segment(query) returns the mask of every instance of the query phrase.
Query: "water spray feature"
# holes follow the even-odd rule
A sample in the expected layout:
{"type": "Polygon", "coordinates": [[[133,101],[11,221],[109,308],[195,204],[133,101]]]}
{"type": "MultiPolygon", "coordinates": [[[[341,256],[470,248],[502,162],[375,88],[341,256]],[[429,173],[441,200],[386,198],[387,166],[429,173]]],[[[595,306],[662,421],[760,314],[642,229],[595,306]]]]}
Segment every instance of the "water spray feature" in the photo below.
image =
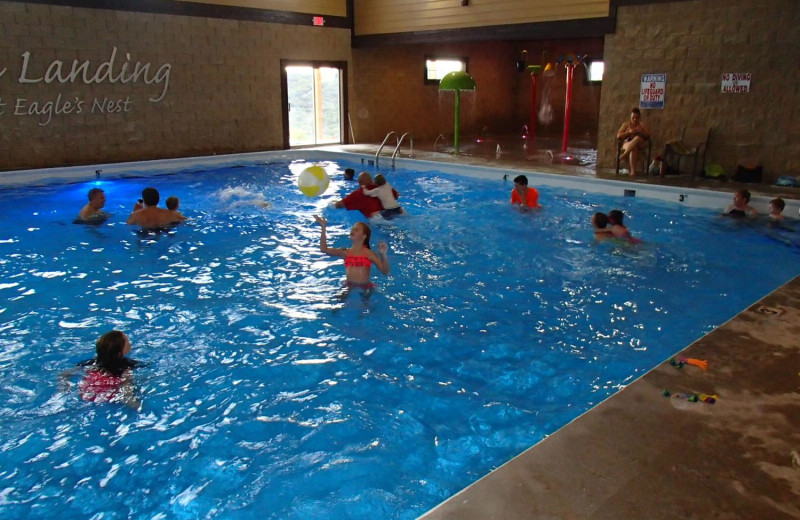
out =
{"type": "Polygon", "coordinates": [[[520,58],[517,62],[517,68],[519,72],[527,70],[530,74],[531,80],[531,94],[530,117],[530,125],[525,127],[528,129],[526,137],[529,144],[529,148],[533,150],[535,135],[536,111],[536,93],[537,82],[536,73],[542,69],[544,78],[549,78],[555,76],[555,70],[552,64],[544,61],[548,51],[542,51],[542,57],[541,64],[537,65],[527,65],[527,51],[523,50],[520,54],[520,58]]]}
{"type": "Polygon", "coordinates": [[[455,154],[459,154],[459,123],[460,101],[460,92],[463,90],[473,91],[477,88],[474,80],[470,75],[463,71],[454,71],[445,75],[440,82],[439,87],[439,91],[455,91],[454,142],[454,150],[455,154]]]}

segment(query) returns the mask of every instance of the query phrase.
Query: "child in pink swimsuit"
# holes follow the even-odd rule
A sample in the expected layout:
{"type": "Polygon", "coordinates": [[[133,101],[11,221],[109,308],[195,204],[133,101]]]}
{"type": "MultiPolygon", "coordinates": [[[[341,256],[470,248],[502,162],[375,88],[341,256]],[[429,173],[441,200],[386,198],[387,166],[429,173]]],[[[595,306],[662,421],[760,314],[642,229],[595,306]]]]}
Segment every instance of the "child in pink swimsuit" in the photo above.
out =
{"type": "Polygon", "coordinates": [[[328,248],[327,243],[326,231],[327,221],[323,216],[315,216],[315,221],[321,225],[320,250],[328,255],[341,257],[345,259],[346,280],[348,285],[361,286],[371,286],[370,273],[372,264],[375,264],[379,271],[385,275],[389,275],[390,267],[387,255],[387,246],[385,242],[379,242],[377,254],[369,246],[371,231],[368,225],[363,222],[358,222],[351,228],[350,237],[353,245],[349,248],[328,248]]]}
{"type": "Polygon", "coordinates": [[[86,367],[85,375],[78,385],[79,394],[82,400],[101,403],[106,402],[121,402],[132,408],[138,409],[141,405],[135,394],[135,389],[133,384],[132,369],[141,363],[126,356],[131,350],[131,344],[126,334],[120,331],[113,330],[102,335],[96,342],[96,357],[79,363],[73,368],[62,373],[60,385],[64,391],[69,389],[69,379],[76,371],[86,367]]]}

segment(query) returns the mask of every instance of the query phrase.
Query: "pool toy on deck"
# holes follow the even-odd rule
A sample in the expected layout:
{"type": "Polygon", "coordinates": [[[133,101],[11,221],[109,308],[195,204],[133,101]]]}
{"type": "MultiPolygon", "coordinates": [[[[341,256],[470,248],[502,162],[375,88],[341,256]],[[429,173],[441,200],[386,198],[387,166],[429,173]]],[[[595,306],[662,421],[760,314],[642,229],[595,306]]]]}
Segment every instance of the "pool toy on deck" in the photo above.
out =
{"type": "Polygon", "coordinates": [[[330,180],[326,172],[322,167],[317,165],[306,168],[302,171],[298,178],[298,186],[302,193],[308,197],[316,197],[324,193],[328,187],[330,180]]]}
{"type": "Polygon", "coordinates": [[[701,360],[693,358],[671,358],[669,364],[676,368],[683,368],[686,364],[690,364],[698,367],[703,370],[707,370],[707,364],[708,364],[706,360],[701,360]]]}
{"type": "Polygon", "coordinates": [[[717,401],[718,397],[717,395],[702,394],[688,394],[680,393],[672,394],[668,389],[664,389],[662,393],[663,397],[673,397],[679,399],[685,399],[690,402],[704,402],[709,404],[713,404],[717,401]]]}

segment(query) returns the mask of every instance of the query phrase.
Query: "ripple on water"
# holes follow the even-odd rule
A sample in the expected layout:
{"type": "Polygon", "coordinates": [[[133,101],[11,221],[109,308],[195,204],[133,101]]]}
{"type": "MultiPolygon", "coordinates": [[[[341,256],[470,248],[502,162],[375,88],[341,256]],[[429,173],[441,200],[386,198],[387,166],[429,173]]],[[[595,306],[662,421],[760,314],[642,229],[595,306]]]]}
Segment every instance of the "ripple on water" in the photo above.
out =
{"type": "Polygon", "coordinates": [[[710,212],[542,187],[543,212],[525,215],[508,210],[507,183],[397,170],[389,174],[411,216],[391,222],[372,222],[372,244],[389,243],[392,276],[373,275],[377,287],[370,292],[344,290],[342,260],[322,255],[313,214],[326,214],[330,246],[343,247],[357,215],[325,208],[352,187],[340,179],[342,166],[325,162],[333,181],[325,195],[312,200],[299,194],[295,179],[308,162],[250,166],[196,176],[158,176],[161,193],[177,193],[191,221],[163,233],[138,233],[121,223],[128,207],[115,201],[135,200],[143,187],[140,178],[105,183],[112,220],[101,228],[30,221],[30,208],[84,204],[86,184],[0,195],[15,204],[0,204],[6,234],[0,242],[0,386],[7,398],[0,405],[0,448],[5,459],[0,471],[0,513],[5,518],[25,518],[56,509],[65,518],[149,517],[154,518],[413,518],[566,423],[796,272],[796,250],[754,229],[717,224],[710,212]],[[112,326],[130,334],[133,357],[148,362],[134,374],[142,409],[82,402],[74,390],[58,390],[58,374],[92,355],[96,338],[112,326]],[[593,243],[588,221],[593,212],[621,206],[633,231],[648,242],[639,248],[593,243]],[[750,261],[775,268],[756,274],[732,269],[744,249],[750,261]],[[686,318],[686,296],[696,311],[686,318]]]}

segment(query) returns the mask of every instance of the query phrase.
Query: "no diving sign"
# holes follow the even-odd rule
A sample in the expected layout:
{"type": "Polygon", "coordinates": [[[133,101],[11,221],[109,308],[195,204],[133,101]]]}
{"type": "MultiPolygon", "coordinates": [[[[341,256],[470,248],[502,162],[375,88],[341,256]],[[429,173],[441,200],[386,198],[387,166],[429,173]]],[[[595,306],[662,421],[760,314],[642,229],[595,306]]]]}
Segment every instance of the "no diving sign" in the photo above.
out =
{"type": "Polygon", "coordinates": [[[723,73],[721,83],[721,93],[749,93],[750,89],[751,73],[723,73]]]}

